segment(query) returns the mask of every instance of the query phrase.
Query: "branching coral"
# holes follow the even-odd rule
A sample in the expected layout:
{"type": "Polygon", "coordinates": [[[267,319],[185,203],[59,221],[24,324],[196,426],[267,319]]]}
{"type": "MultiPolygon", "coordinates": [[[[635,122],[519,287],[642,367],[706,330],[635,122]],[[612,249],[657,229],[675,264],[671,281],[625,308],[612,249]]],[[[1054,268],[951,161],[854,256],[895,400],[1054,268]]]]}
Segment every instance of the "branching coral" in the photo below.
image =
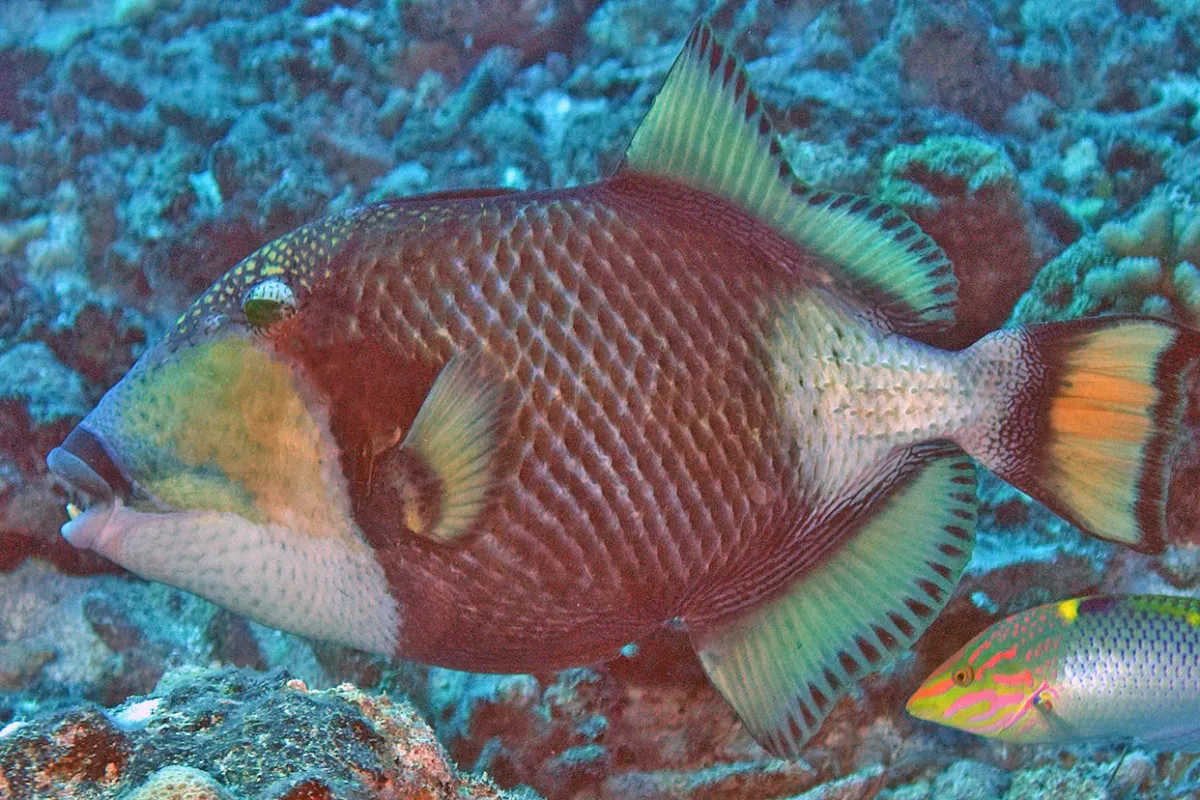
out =
{"type": "Polygon", "coordinates": [[[1200,319],[1200,222],[1194,200],[1178,189],[1157,191],[1131,219],[1106,223],[1096,234],[1081,239],[1042,269],[1029,292],[1019,301],[1012,320],[1023,323],[1077,318],[1106,313],[1143,313],[1172,319],[1194,326],[1200,319]]]}

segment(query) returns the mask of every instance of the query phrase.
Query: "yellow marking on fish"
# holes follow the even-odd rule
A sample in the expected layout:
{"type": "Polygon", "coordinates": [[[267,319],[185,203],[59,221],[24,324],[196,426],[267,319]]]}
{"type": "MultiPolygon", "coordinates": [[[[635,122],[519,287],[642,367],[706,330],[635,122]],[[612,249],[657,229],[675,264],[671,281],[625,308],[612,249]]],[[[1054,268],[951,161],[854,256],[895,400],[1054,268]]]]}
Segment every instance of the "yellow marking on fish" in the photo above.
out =
{"type": "Polygon", "coordinates": [[[1133,510],[1138,500],[1137,475],[1132,470],[1139,469],[1155,426],[1152,413],[1159,399],[1154,372],[1158,357],[1173,342],[1176,335],[1171,329],[1147,323],[1128,323],[1118,337],[1103,331],[1086,334],[1064,361],[1060,388],[1052,400],[1048,414],[1053,491],[1074,511],[1077,523],[1094,532],[1102,531],[1103,538],[1128,543],[1136,543],[1142,536],[1133,510]],[[1151,358],[1137,357],[1141,353],[1153,354],[1151,358]]]}
{"type": "Polygon", "coordinates": [[[329,506],[322,466],[324,458],[321,429],[301,398],[290,367],[242,338],[231,338],[191,348],[138,380],[139,413],[129,415],[124,435],[145,441],[157,450],[173,453],[181,468],[157,471],[144,480],[152,494],[178,508],[232,511],[255,523],[276,522],[307,536],[344,536],[348,530],[338,511],[329,506]]]}
{"type": "Polygon", "coordinates": [[[1058,603],[1058,611],[1063,620],[1069,624],[1074,622],[1078,616],[1079,607],[1080,603],[1080,599],[1076,598],[1058,603]]]}

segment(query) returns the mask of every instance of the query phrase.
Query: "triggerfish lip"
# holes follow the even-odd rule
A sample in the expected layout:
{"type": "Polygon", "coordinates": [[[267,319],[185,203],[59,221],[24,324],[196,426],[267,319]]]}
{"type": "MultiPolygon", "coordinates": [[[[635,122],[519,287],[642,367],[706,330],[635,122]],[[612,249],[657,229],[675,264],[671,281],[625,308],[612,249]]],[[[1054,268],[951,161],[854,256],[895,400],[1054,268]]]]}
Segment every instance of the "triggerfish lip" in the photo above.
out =
{"type": "Polygon", "coordinates": [[[74,547],[96,549],[115,512],[130,491],[130,483],[113,462],[106,449],[95,435],[82,428],[76,428],[59,447],[51,451],[47,458],[47,464],[53,474],[66,484],[69,491],[82,498],[86,507],[82,513],[76,513],[61,529],[62,534],[74,547]]]}

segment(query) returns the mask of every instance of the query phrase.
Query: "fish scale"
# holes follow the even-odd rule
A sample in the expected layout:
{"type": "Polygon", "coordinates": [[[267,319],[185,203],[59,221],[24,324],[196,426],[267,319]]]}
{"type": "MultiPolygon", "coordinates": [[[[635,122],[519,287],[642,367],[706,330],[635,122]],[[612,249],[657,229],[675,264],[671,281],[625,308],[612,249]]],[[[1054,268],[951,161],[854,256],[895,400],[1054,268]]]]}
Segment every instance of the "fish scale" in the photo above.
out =
{"type": "Polygon", "coordinates": [[[1112,601],[1081,601],[1077,623],[1065,626],[1059,650],[1060,703],[1079,704],[1078,727],[1100,736],[1121,734],[1134,721],[1150,716],[1165,726],[1173,720],[1183,724],[1200,714],[1200,659],[1193,650],[1200,642],[1200,615],[1194,623],[1187,620],[1186,615],[1200,613],[1200,602],[1184,599],[1112,601]],[[1187,648],[1191,658],[1175,658],[1177,648],[1187,648]]]}
{"type": "MultiPolygon", "coordinates": [[[[450,555],[419,541],[394,544],[393,582],[412,588],[403,601],[419,627],[447,626],[446,611],[464,606],[467,596],[488,596],[495,616],[517,614],[527,641],[518,642],[525,659],[541,631],[555,631],[563,592],[628,630],[621,639],[631,639],[663,616],[681,615],[699,580],[771,540],[772,519],[794,516],[796,447],[781,436],[773,419],[767,360],[744,357],[766,339],[771,283],[803,284],[780,271],[769,281],[760,269],[732,270],[721,264],[739,261],[741,248],[689,231],[692,242],[669,236],[639,215],[604,202],[562,201],[543,207],[524,202],[488,207],[463,203],[442,213],[423,209],[426,226],[445,226],[444,253],[394,239],[390,212],[358,222],[353,247],[340,266],[364,292],[356,301],[360,337],[387,341],[437,362],[454,350],[482,347],[528,398],[513,421],[521,442],[513,456],[514,483],[484,535],[450,555]],[[513,581],[513,574],[546,576],[537,583],[513,581]],[[649,593],[630,610],[629,594],[649,593]]],[[[321,388],[353,385],[369,396],[385,389],[371,385],[373,371],[343,350],[336,356],[321,346],[323,323],[310,317],[295,331],[284,331],[321,388]]],[[[472,661],[501,647],[484,633],[490,613],[480,609],[480,631],[464,631],[461,618],[455,619],[457,644],[472,661]]],[[[393,426],[394,419],[341,419],[333,412],[334,431],[393,426]]]]}

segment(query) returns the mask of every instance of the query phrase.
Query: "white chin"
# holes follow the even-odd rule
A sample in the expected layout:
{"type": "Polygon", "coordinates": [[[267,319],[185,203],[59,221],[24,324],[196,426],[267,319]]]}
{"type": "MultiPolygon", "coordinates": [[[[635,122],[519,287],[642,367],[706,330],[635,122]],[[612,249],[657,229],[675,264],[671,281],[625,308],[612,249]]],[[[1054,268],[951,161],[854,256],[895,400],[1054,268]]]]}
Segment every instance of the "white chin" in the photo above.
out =
{"type": "MultiPolygon", "coordinates": [[[[399,610],[372,549],[339,536],[304,536],[276,524],[258,525],[230,512],[207,511],[143,512],[123,506],[99,525],[92,549],[140,577],[178,587],[274,628],[385,654],[393,654],[400,623],[399,610]]],[[[92,533],[91,523],[82,526],[81,533],[92,533]]]]}

